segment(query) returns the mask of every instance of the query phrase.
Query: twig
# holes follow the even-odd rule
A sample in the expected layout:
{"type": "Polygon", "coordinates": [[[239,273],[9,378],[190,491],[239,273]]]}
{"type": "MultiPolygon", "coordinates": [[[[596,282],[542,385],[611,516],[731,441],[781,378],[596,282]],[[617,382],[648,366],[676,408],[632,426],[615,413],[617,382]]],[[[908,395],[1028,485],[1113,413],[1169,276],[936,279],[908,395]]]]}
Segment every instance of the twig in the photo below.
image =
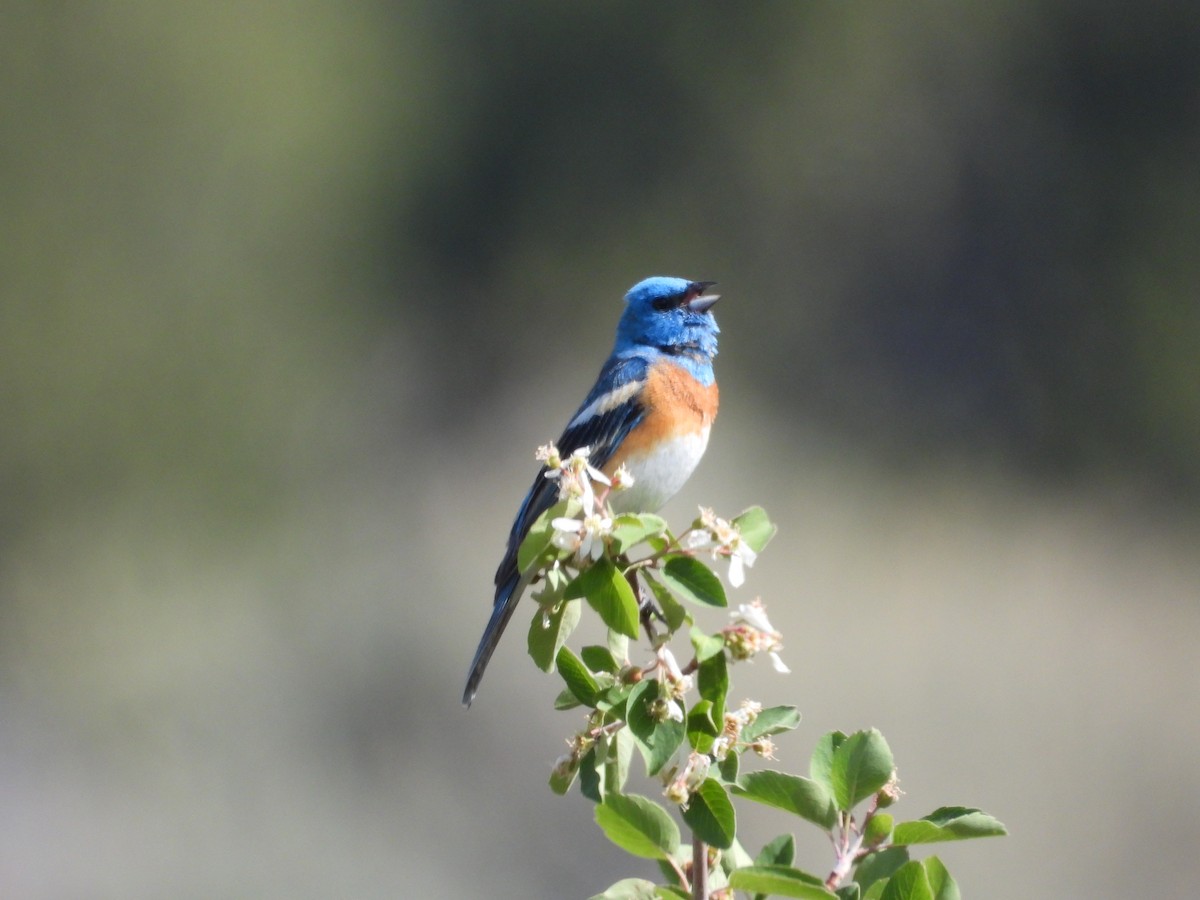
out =
{"type": "Polygon", "coordinates": [[[692,900],[708,900],[708,870],[707,866],[708,860],[707,847],[699,836],[693,832],[692,888],[692,900]]]}
{"type": "Polygon", "coordinates": [[[668,856],[667,861],[674,870],[680,882],[680,886],[686,891],[690,891],[691,887],[686,873],[680,863],[672,856],[668,856]]]}
{"type": "Polygon", "coordinates": [[[831,891],[836,890],[855,864],[863,842],[863,833],[856,826],[853,818],[847,813],[841,813],[834,843],[836,862],[825,882],[825,887],[831,891]]]}

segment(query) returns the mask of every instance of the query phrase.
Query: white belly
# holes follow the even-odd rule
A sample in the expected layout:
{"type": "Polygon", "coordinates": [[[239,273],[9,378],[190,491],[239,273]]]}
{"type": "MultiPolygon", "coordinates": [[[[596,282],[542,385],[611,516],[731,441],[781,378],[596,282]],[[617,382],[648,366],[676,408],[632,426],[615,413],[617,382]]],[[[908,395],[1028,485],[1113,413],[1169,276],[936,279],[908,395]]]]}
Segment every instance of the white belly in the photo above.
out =
{"type": "Polygon", "coordinates": [[[653,453],[628,457],[624,462],[634,478],[634,484],[630,489],[611,494],[611,504],[616,512],[655,512],[671,498],[685,483],[704,454],[709,439],[709,428],[659,443],[653,453]]]}

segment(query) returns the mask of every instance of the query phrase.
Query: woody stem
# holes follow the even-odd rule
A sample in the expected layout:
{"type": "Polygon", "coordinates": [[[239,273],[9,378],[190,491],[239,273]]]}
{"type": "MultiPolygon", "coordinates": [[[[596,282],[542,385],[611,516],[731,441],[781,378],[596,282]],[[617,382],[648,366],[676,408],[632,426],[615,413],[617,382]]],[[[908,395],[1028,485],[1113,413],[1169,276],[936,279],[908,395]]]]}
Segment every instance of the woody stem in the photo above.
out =
{"type": "Polygon", "coordinates": [[[693,832],[692,889],[692,900],[707,900],[708,894],[708,871],[707,864],[708,860],[707,847],[698,835],[693,832]]]}

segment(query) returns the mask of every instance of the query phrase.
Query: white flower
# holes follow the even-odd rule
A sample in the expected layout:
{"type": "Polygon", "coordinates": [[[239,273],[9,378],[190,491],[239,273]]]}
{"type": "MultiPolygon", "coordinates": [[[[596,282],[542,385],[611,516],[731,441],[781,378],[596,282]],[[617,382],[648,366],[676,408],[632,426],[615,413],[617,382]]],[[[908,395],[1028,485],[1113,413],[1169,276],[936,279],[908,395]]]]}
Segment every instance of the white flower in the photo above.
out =
{"type": "Polygon", "coordinates": [[[762,758],[770,760],[775,760],[775,746],[772,740],[768,737],[763,737],[751,743],[750,746],[753,751],[762,758]]]}
{"type": "Polygon", "coordinates": [[[707,777],[711,764],[711,758],[706,754],[694,752],[689,755],[688,761],[683,773],[690,791],[694,791],[702,785],[707,777]]]}
{"type": "Polygon", "coordinates": [[[582,498],[587,493],[589,501],[586,510],[591,508],[590,496],[591,492],[590,483],[585,479],[581,480],[576,473],[565,463],[561,463],[557,468],[548,468],[544,475],[546,479],[559,482],[558,487],[559,491],[558,496],[560,500],[576,497],[582,498]]]}
{"type": "Polygon", "coordinates": [[[727,556],[729,560],[728,580],[733,587],[740,587],[745,581],[745,568],[752,567],[757,557],[756,552],[745,543],[736,525],[722,518],[716,516],[711,508],[700,507],[700,518],[705,530],[698,529],[688,536],[688,549],[706,546],[709,541],[716,542],[711,552],[714,559],[720,556],[727,556]]]}
{"type": "Polygon", "coordinates": [[[623,462],[615,471],[611,483],[613,490],[621,491],[632,487],[635,482],[634,476],[630,472],[626,465],[623,462]]]}
{"type": "Polygon", "coordinates": [[[664,794],[668,799],[680,805],[686,804],[692,795],[704,782],[707,777],[711,764],[711,759],[708,755],[692,752],[689,757],[682,771],[673,774],[667,784],[664,794]]]}
{"type": "Polygon", "coordinates": [[[659,672],[659,678],[666,686],[670,695],[674,698],[684,697],[691,690],[693,683],[692,677],[683,673],[670,649],[664,646],[657,651],[658,655],[657,665],[659,672]]]}
{"type": "Polygon", "coordinates": [[[676,701],[672,699],[668,703],[668,719],[680,722],[684,722],[684,714],[682,706],[676,701]]]}
{"type": "Polygon", "coordinates": [[[558,470],[562,462],[559,452],[555,444],[551,443],[550,444],[539,446],[535,454],[535,458],[546,465],[550,470],[558,470]]]}
{"type": "Polygon", "coordinates": [[[729,613],[735,622],[722,630],[727,649],[734,660],[748,660],[761,652],[767,652],[775,671],[786,674],[791,671],[783,662],[778,652],[782,647],[782,635],[774,629],[766,614],[765,608],[758,598],[748,604],[740,604],[736,610],[729,613]]]}
{"type": "Polygon", "coordinates": [[[761,703],[749,700],[744,700],[738,709],[733,711],[727,711],[724,715],[721,734],[714,741],[711,752],[716,759],[721,760],[736,746],[741,743],[742,731],[757,719],[763,708],[761,703]]]}
{"type": "Polygon", "coordinates": [[[584,525],[580,520],[560,517],[552,520],[551,524],[554,530],[551,540],[553,544],[561,549],[574,551],[578,549],[582,537],[578,534],[584,525]]]}
{"type": "Polygon", "coordinates": [[[739,618],[759,631],[771,634],[777,634],[766,614],[765,608],[758,598],[750,604],[739,604],[737,611],[730,615],[735,618],[739,618]]]}
{"type": "Polygon", "coordinates": [[[595,508],[595,496],[592,481],[609,487],[611,481],[601,471],[588,463],[590,448],[585,446],[575,450],[565,459],[561,458],[556,447],[552,444],[539,448],[537,458],[548,466],[544,478],[559,481],[559,500],[577,496],[581,501],[585,513],[591,513],[595,508]]]}
{"type": "Polygon", "coordinates": [[[730,546],[728,578],[732,586],[739,587],[745,582],[744,568],[751,567],[756,559],[756,554],[749,546],[744,543],[739,535],[734,544],[730,546]]]}
{"type": "Polygon", "coordinates": [[[737,710],[731,713],[726,713],[726,719],[736,722],[739,728],[744,727],[754,721],[761,712],[763,708],[760,702],[747,699],[743,701],[737,710]]]}
{"type": "Polygon", "coordinates": [[[712,755],[719,760],[724,760],[727,756],[729,751],[732,747],[735,739],[732,735],[726,734],[722,734],[714,740],[711,750],[712,755]]]}
{"type": "Polygon", "coordinates": [[[598,560],[604,553],[604,537],[612,532],[613,523],[610,517],[594,514],[584,516],[583,520],[562,517],[551,520],[554,533],[551,539],[554,544],[562,549],[573,551],[577,560],[581,562],[590,556],[593,561],[598,560]]]}
{"type": "Polygon", "coordinates": [[[661,665],[672,678],[676,680],[683,678],[683,674],[673,653],[668,647],[664,646],[659,649],[658,655],[661,665]]]}
{"type": "Polygon", "coordinates": [[[590,455],[590,447],[585,446],[575,450],[562,464],[562,471],[570,471],[583,481],[585,475],[589,479],[607,486],[611,484],[610,479],[587,461],[590,455]]]}
{"type": "Polygon", "coordinates": [[[687,803],[690,796],[687,792],[685,783],[680,779],[673,779],[669,781],[664,789],[663,795],[671,802],[681,806],[687,803]]]}
{"type": "Polygon", "coordinates": [[[571,472],[564,480],[564,485],[569,481],[572,486],[576,486],[576,494],[580,499],[584,513],[589,514],[595,512],[595,496],[590,479],[583,477],[577,472],[571,472]]]}

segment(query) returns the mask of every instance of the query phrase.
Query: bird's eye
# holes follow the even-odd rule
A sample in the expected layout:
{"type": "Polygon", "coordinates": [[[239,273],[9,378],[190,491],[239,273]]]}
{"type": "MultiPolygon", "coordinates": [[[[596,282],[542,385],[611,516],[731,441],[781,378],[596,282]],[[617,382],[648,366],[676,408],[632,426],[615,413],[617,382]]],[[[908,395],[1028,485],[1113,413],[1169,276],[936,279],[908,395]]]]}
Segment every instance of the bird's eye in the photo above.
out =
{"type": "Polygon", "coordinates": [[[655,299],[652,304],[653,308],[659,311],[667,311],[680,306],[689,299],[688,290],[680,293],[666,296],[655,299]]]}

